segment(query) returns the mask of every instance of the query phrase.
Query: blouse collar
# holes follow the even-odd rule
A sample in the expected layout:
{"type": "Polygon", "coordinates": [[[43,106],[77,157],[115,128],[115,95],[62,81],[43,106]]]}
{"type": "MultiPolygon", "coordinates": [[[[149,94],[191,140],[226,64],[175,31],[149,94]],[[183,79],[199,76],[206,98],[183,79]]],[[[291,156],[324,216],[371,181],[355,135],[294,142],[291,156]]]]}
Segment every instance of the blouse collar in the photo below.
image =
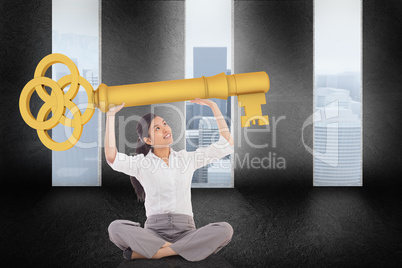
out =
{"type": "MultiPolygon", "coordinates": [[[[152,152],[152,148],[151,150],[149,150],[148,154],[145,156],[150,156],[158,158],[161,158],[157,156],[152,152]]],[[[170,155],[173,155],[175,152],[172,147],[169,146],[170,150],[170,155]]]]}

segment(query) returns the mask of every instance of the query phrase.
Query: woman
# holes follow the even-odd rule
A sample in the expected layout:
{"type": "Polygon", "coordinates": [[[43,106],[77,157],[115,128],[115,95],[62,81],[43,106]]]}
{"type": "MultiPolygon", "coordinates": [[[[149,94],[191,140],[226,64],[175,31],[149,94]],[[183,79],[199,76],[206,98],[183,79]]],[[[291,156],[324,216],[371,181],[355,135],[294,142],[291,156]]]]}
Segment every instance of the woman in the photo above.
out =
{"type": "Polygon", "coordinates": [[[173,143],[172,131],[164,119],[151,113],[143,116],[137,124],[137,132],[139,137],[135,156],[128,156],[117,151],[115,141],[115,114],[124,107],[124,103],[107,112],[105,140],[105,154],[108,164],[115,170],[132,176],[132,180],[138,199],[145,199],[145,206],[147,219],[142,229],[137,221],[116,220],[111,223],[108,228],[110,240],[123,251],[124,258],[129,259],[148,258],[157,259],[168,256],[179,255],[189,261],[199,261],[218,251],[230,242],[233,234],[232,226],[226,222],[211,223],[197,229],[193,219],[191,200],[191,180],[195,170],[234,152],[234,143],[226,123],[216,103],[210,100],[196,98],[192,103],[210,106],[216,118],[219,129],[220,137],[218,141],[204,148],[198,148],[194,153],[183,150],[176,152],[169,145],[173,143]]]}

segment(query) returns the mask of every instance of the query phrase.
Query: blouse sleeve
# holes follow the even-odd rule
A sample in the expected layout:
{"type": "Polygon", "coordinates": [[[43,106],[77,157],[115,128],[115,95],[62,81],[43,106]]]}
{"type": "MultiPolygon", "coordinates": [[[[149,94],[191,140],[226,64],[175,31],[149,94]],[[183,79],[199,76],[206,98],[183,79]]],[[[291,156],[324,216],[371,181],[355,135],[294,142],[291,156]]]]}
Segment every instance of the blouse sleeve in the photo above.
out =
{"type": "Polygon", "coordinates": [[[113,163],[111,163],[107,160],[106,160],[109,165],[113,170],[124,173],[130,176],[136,177],[140,182],[140,178],[138,176],[139,172],[140,162],[144,157],[144,155],[143,154],[139,154],[134,156],[129,156],[125,154],[117,152],[116,156],[113,163]]]}
{"type": "Polygon", "coordinates": [[[226,138],[221,135],[218,141],[209,145],[210,146],[197,148],[195,152],[193,152],[194,154],[194,165],[195,169],[197,169],[209,164],[213,162],[215,162],[227,155],[234,153],[234,145],[230,145],[226,138]]]}

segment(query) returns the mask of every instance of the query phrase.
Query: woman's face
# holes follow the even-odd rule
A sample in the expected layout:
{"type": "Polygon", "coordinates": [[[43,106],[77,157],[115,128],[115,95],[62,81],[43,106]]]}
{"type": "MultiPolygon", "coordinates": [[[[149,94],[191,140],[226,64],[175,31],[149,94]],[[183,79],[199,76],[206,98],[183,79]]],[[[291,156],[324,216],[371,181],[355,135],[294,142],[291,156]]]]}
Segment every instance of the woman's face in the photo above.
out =
{"type": "Polygon", "coordinates": [[[149,130],[150,139],[146,137],[146,142],[149,144],[153,145],[154,148],[158,148],[165,147],[169,146],[173,141],[171,129],[162,117],[156,116],[152,121],[149,130]]]}

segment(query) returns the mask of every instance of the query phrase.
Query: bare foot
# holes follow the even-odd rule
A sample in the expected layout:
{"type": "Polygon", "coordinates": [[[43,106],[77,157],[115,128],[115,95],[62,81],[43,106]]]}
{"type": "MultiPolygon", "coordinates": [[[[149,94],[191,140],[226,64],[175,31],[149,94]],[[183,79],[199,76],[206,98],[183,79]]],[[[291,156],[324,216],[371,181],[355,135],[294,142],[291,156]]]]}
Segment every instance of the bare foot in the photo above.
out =
{"type": "MultiPolygon", "coordinates": [[[[166,256],[177,255],[177,253],[171,249],[170,248],[164,249],[169,246],[173,244],[169,242],[166,242],[161,248],[152,258],[160,258],[166,256]]],[[[146,259],[146,257],[134,251],[133,250],[131,257],[131,259],[146,259]]]]}
{"type": "Polygon", "coordinates": [[[162,248],[167,247],[173,244],[169,242],[166,242],[162,247],[162,248]]]}
{"type": "Polygon", "coordinates": [[[154,256],[152,256],[152,259],[159,259],[167,256],[178,255],[175,251],[168,246],[167,247],[161,248],[156,252],[154,256]]]}

